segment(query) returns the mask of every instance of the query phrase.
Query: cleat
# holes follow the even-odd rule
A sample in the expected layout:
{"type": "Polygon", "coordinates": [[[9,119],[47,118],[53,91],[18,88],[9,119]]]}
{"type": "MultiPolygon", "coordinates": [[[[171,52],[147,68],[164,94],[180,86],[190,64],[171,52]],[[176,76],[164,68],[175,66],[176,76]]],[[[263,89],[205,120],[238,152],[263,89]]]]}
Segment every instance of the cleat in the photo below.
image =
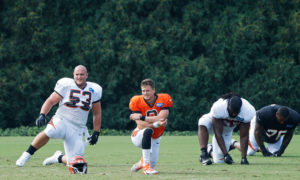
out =
{"type": "Polygon", "coordinates": [[[210,158],[206,153],[205,155],[201,155],[200,158],[200,162],[204,165],[211,165],[212,163],[211,159],[210,158]]]}
{"type": "Polygon", "coordinates": [[[136,163],[131,167],[131,172],[137,172],[141,169],[143,168],[143,167],[140,161],[136,163]]]}
{"type": "Polygon", "coordinates": [[[22,154],[16,162],[16,165],[19,167],[23,167],[27,161],[31,158],[32,155],[27,152],[23,152],[22,154]]]}
{"type": "Polygon", "coordinates": [[[131,168],[131,172],[137,172],[141,169],[143,168],[143,164],[142,166],[143,162],[143,156],[140,161],[134,164],[131,168]]]}
{"type": "Polygon", "coordinates": [[[159,172],[155,170],[149,165],[151,164],[146,164],[143,168],[143,174],[148,175],[157,175],[158,173],[159,172]]]}
{"type": "Polygon", "coordinates": [[[56,163],[60,163],[58,161],[59,156],[63,155],[63,153],[62,152],[58,150],[58,151],[55,152],[52,156],[45,159],[42,164],[45,166],[47,165],[51,165],[56,163]]]}
{"type": "Polygon", "coordinates": [[[235,149],[235,146],[234,145],[237,141],[233,139],[231,140],[231,144],[230,144],[228,152],[235,149]]]}

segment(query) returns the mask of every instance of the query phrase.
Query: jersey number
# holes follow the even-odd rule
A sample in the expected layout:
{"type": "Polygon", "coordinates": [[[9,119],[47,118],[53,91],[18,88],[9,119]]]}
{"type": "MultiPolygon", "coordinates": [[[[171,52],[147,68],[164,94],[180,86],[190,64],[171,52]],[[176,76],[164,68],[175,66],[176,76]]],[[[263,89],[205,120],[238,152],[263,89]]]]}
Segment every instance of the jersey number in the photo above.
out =
{"type": "Polygon", "coordinates": [[[151,109],[153,110],[150,110],[146,112],[146,116],[157,116],[158,113],[157,112],[155,109],[151,109]]]}
{"type": "Polygon", "coordinates": [[[79,107],[83,110],[87,111],[91,108],[89,107],[91,100],[91,92],[87,91],[82,91],[82,92],[79,90],[72,90],[71,89],[69,98],[70,102],[66,102],[65,105],[69,107],[75,108],[79,107]],[[77,97],[81,94],[83,95],[81,96],[87,97],[85,101],[80,101],[80,97],[77,97]],[[82,106],[78,106],[77,104],[81,102],[84,105],[82,106]]]}
{"type": "Polygon", "coordinates": [[[280,130],[272,129],[268,129],[266,135],[270,138],[274,136],[276,136],[275,138],[276,142],[280,137],[281,136],[287,133],[287,130],[280,130]]]}

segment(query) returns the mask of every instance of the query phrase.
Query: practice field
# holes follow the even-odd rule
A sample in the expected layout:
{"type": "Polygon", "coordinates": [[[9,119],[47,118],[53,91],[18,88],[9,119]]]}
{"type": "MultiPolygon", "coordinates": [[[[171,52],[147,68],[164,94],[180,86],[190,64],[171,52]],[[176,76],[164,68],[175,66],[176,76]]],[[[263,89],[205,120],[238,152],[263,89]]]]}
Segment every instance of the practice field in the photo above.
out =
{"type": "Polygon", "coordinates": [[[149,179],[210,179],[230,180],[235,179],[290,179],[292,180],[299,179],[300,173],[300,135],[295,135],[286,151],[282,157],[263,157],[260,152],[253,156],[248,158],[250,166],[240,165],[240,152],[236,150],[230,152],[235,162],[233,165],[221,164],[215,164],[208,166],[204,166],[198,162],[200,152],[197,136],[164,136],[161,141],[160,157],[156,169],[161,173],[158,175],[145,177],[140,170],[138,173],[131,173],[130,168],[141,156],[141,150],[135,147],[128,136],[106,136],[100,137],[98,144],[95,146],[90,146],[86,148],[86,153],[85,158],[88,163],[88,169],[89,173],[86,175],[70,175],[67,167],[60,164],[49,166],[42,166],[42,163],[45,158],[52,155],[58,149],[63,150],[63,145],[61,140],[50,140],[48,144],[38,151],[35,154],[25,166],[21,168],[15,166],[15,161],[28,146],[34,137],[0,137],[0,179],[36,179],[43,180],[47,179],[51,180],[68,179],[115,179],[119,180],[128,179],[140,179],[144,178],[149,179]]]}

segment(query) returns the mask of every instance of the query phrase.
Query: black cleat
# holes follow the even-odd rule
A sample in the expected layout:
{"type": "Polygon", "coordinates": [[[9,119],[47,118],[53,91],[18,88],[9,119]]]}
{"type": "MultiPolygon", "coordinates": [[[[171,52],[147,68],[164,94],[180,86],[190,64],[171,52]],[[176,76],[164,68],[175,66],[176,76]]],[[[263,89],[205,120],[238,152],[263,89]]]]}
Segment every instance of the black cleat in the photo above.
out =
{"type": "Polygon", "coordinates": [[[211,165],[212,163],[212,162],[208,155],[206,153],[205,155],[201,155],[200,158],[200,162],[204,165],[211,165]]]}

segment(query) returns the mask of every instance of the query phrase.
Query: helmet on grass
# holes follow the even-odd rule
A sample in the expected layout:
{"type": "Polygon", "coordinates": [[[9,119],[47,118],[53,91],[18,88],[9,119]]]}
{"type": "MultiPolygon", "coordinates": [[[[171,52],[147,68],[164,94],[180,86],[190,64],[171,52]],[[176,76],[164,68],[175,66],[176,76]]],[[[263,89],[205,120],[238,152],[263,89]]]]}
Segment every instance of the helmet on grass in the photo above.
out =
{"type": "Polygon", "coordinates": [[[72,174],[87,174],[87,163],[82,156],[75,156],[69,161],[68,165],[69,167],[69,172],[72,174]]]}

